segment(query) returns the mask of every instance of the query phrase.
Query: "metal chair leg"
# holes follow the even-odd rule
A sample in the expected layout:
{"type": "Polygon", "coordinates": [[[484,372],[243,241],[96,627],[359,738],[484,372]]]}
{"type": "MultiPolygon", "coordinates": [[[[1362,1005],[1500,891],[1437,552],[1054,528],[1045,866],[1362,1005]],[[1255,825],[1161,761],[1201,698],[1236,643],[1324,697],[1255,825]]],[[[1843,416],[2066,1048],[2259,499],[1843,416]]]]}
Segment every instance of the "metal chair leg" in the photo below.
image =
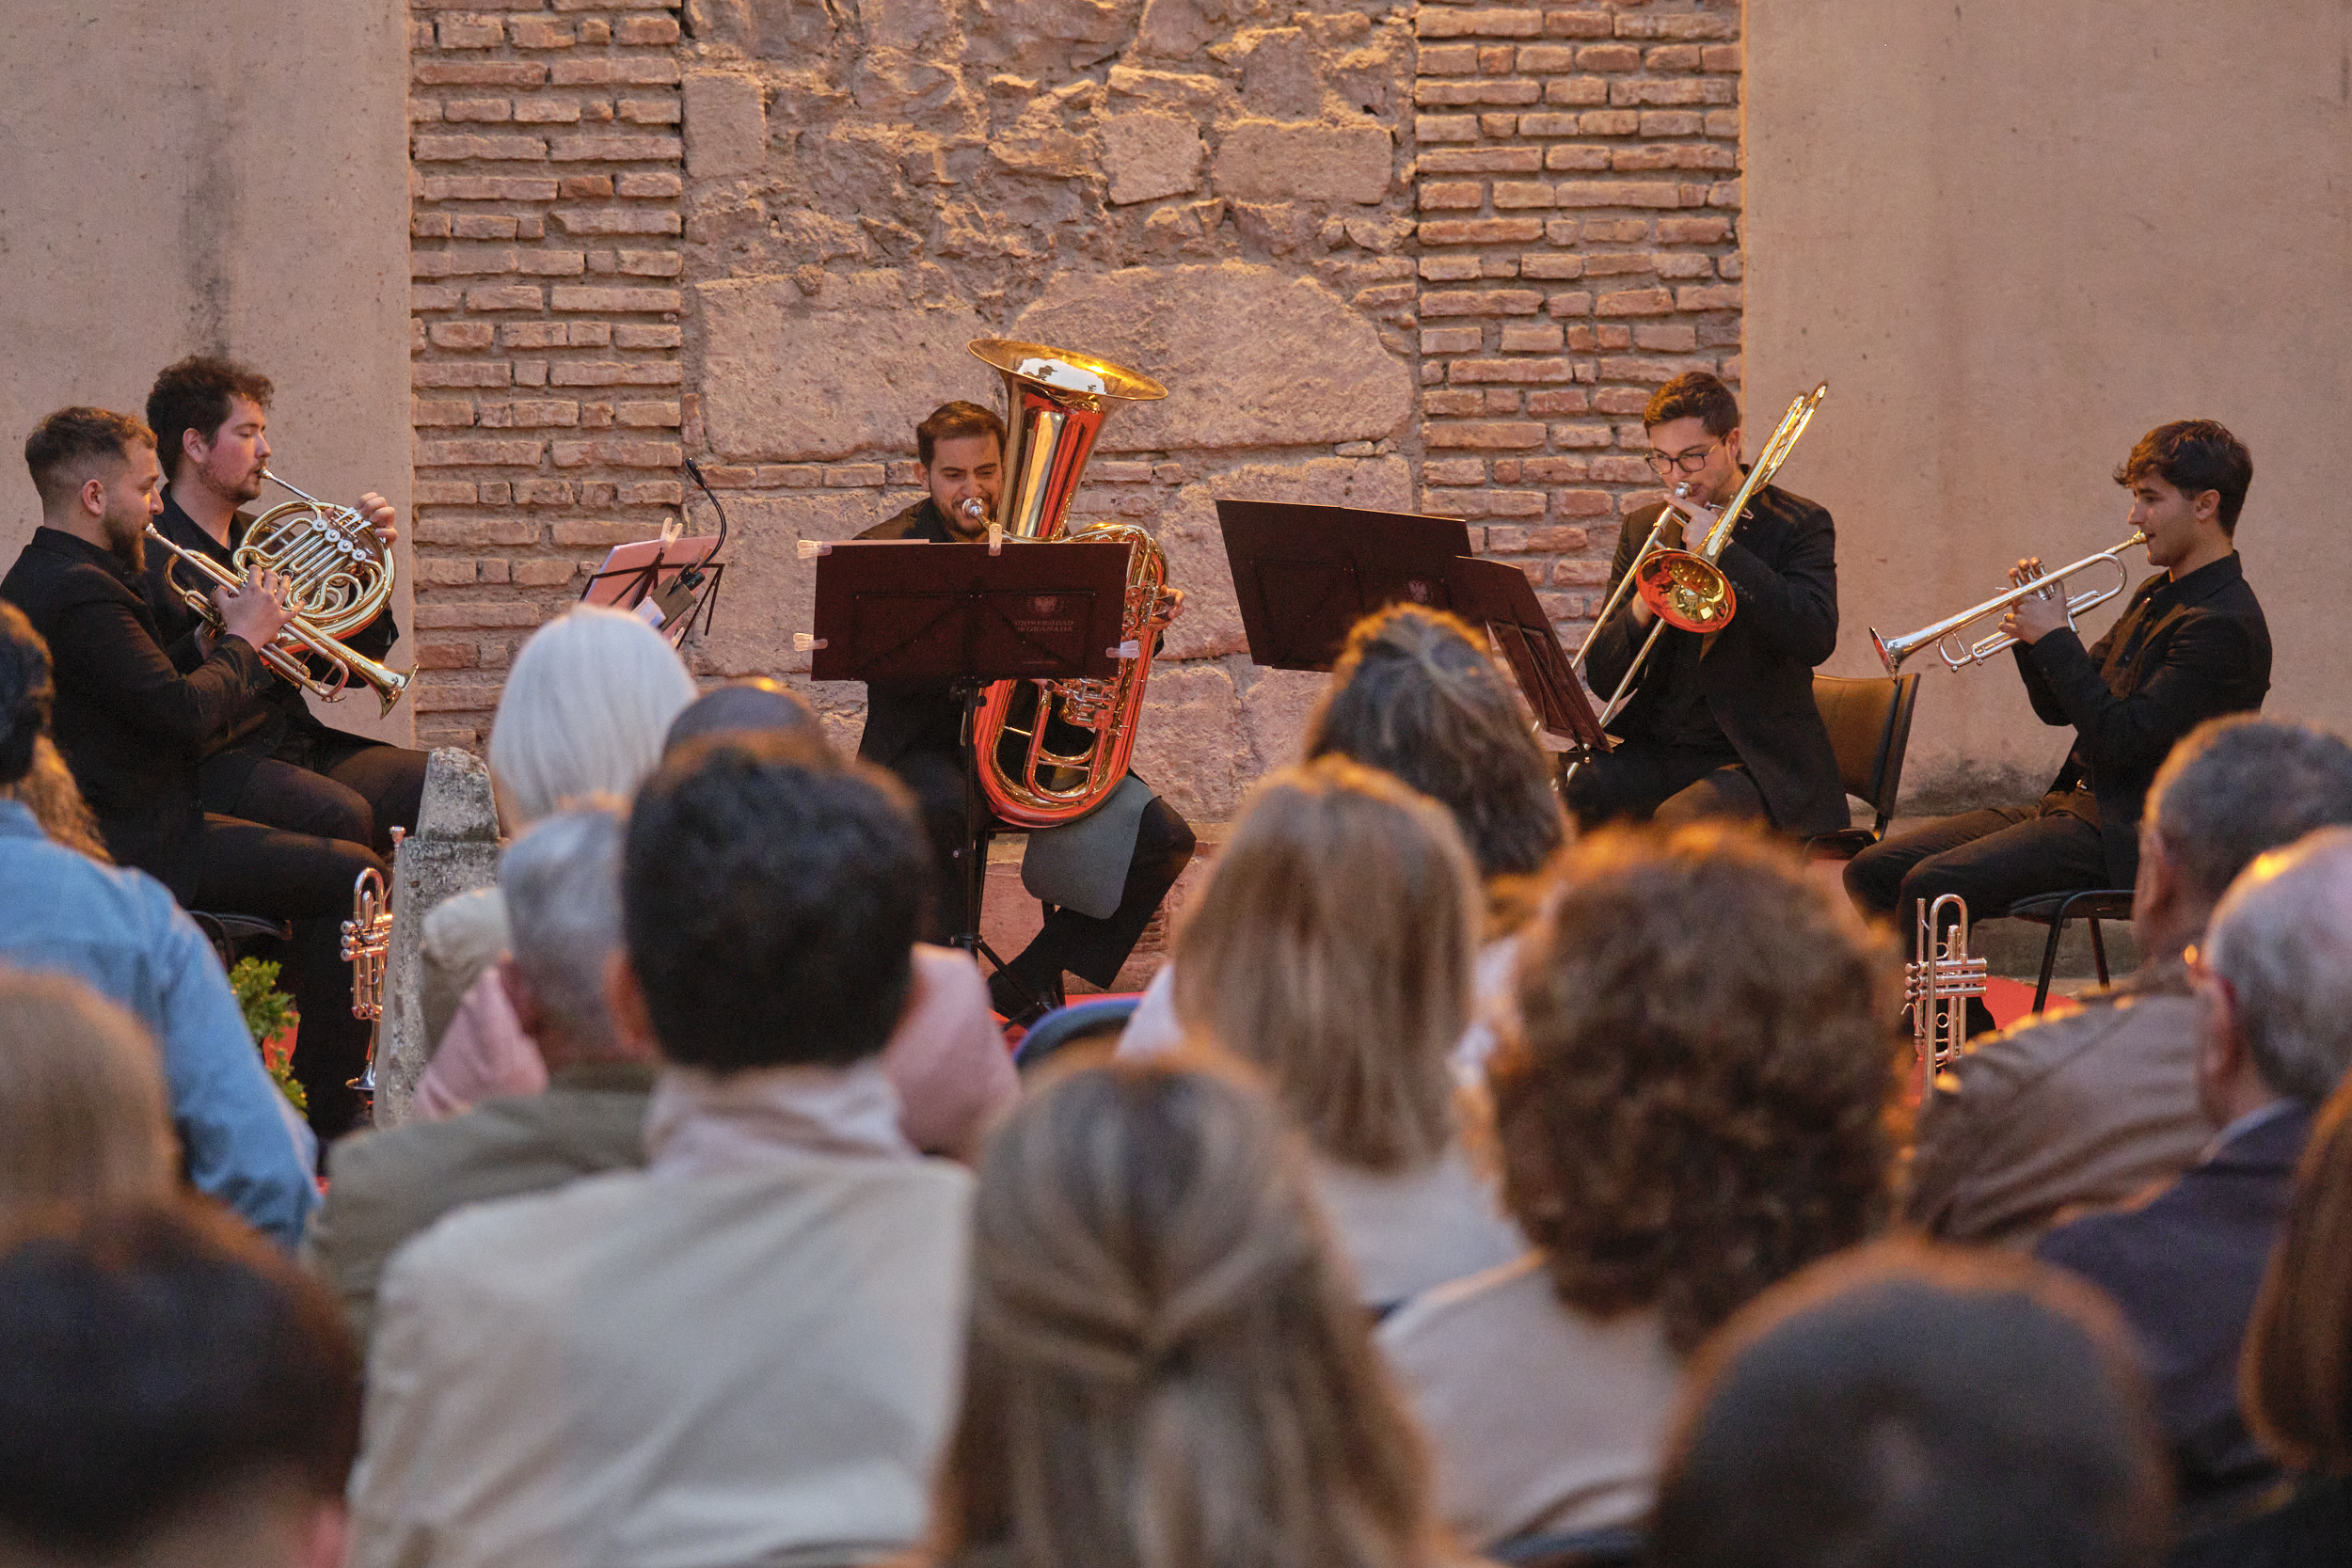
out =
{"type": "Polygon", "coordinates": [[[2102,988],[2109,984],[2109,972],[2104,943],[2100,920],[2095,916],[2088,917],[2088,925],[2094,960],[2095,971],[2102,988]]]}
{"type": "Polygon", "coordinates": [[[2063,924],[2062,918],[2054,918],[2044,947],[2037,988],[2031,1010],[2036,1014],[2043,1013],[2053,977],[2063,924]]]}

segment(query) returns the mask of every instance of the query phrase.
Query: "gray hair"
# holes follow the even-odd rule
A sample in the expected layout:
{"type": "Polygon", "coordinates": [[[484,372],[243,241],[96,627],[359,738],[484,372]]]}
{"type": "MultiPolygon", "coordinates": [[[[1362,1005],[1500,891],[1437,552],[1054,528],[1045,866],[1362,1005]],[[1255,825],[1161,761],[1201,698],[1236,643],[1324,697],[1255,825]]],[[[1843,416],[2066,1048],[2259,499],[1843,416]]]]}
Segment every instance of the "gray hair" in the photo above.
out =
{"type": "Polygon", "coordinates": [[[619,801],[603,798],[546,816],[503,852],[498,880],[507,909],[513,958],[549,1017],[579,1052],[610,1053],[615,1042],[614,1025],[604,996],[606,961],[622,941],[620,870],[625,824],[619,801]]]}
{"type": "Polygon", "coordinates": [[[2207,963],[2233,993],[2236,1018],[2249,1054],[2265,1084],[2279,1094],[2313,1103],[2328,1098],[2352,1064],[2352,828],[2331,827],[2312,833],[2286,849],[2259,856],[2231,886],[2215,911],[2207,938],[2207,963]]]}
{"type": "Polygon", "coordinates": [[[2201,904],[2211,905],[2259,854],[2293,844],[2318,828],[2352,823],[2352,745],[2324,729],[2238,714],[2201,723],[2175,746],[2153,783],[2147,808],[2167,858],[2180,873],[2187,895],[2201,904]]]}
{"type": "Polygon", "coordinates": [[[517,654],[500,698],[488,749],[489,765],[521,823],[535,822],[570,798],[603,791],[627,800],[657,765],[669,723],[697,696],[695,684],[675,651],[646,623],[618,610],[585,606],[573,609],[533,634],[517,654]]]}

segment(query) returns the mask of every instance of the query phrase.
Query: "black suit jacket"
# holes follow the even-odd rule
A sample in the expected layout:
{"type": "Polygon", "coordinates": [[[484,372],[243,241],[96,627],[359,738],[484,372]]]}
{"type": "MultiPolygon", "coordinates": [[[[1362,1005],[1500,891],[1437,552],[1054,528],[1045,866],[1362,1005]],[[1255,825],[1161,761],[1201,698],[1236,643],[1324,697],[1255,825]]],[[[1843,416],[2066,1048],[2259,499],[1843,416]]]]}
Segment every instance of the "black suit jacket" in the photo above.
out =
{"type": "MultiPolygon", "coordinates": [[[[1851,821],[1830,738],[1812,696],[1812,670],[1834,652],[1838,625],[1834,526],[1830,512],[1812,501],[1767,484],[1757,491],[1718,562],[1738,596],[1734,617],[1699,661],[1701,689],[1710,713],[1756,781],[1777,828],[1805,836],[1843,829],[1851,821]]],[[[1604,697],[1619,685],[1647,633],[1621,609],[1595,640],[1587,660],[1587,677],[1604,697]]],[[[1652,712],[1659,705],[1662,660],[1654,655],[1613,730],[1623,737],[1646,737],[1652,712]]],[[[1621,580],[1663,508],[1662,502],[1633,512],[1623,524],[1610,577],[1612,590],[1621,580]]],[[[1661,641],[1692,638],[1700,635],[1669,626],[1661,641]]]]}
{"type": "MultiPolygon", "coordinates": [[[[272,682],[262,702],[248,706],[207,742],[198,774],[200,798],[207,810],[230,814],[260,760],[284,752],[290,739],[316,738],[339,734],[315,717],[302,689],[281,678],[272,682]]],[[[151,543],[145,590],[166,643],[174,644],[197,628],[200,619],[186,605],[175,583],[201,589],[209,596],[212,585],[195,569],[151,543]]],[[[242,512],[234,515],[228,546],[216,541],[167,493],[164,510],[154,526],[171,541],[241,576],[230,558],[255,518],[242,512]]],[[[371,623],[342,639],[356,653],[381,661],[399,637],[398,623],[388,605],[371,623]]],[[[306,661],[324,677],[326,666],[313,658],[306,661]]]]}
{"type": "Polygon", "coordinates": [[[2223,714],[2259,710],[2269,685],[2272,651],[2264,614],[2235,552],[2174,581],[2162,573],[2142,583],[2113,627],[2087,651],[2074,632],[2062,628],[2014,651],[2033,707],[2046,724],[2075,726],[2079,739],[2051,788],[2059,793],[2086,784],[2097,800],[2102,846],[2112,887],[2132,888],[2136,879],[2138,827],[2152,779],[2178,740],[2200,722],[2223,714]]]}
{"type": "Polygon", "coordinates": [[[201,863],[201,816],[194,770],[204,745],[279,680],[243,638],[222,636],[200,659],[184,637],[168,652],[140,578],[108,551],[63,531],[40,528],[0,583],[0,594],[22,610],[49,645],[56,684],[54,735],[117,860],[155,875],[183,902],[193,896],[201,863]]]}
{"type": "Polygon", "coordinates": [[[2135,1331],[2179,1472],[2185,1501],[2240,1486],[2266,1476],[2273,1467],[2246,1429],[2236,1398],[2240,1346],[2291,1196],[2295,1167],[2313,1123],[2312,1108],[2302,1104],[2240,1133],[2141,1207],[2089,1215],[2050,1231],[2036,1253],[2089,1280],[2111,1295],[2135,1331]]]}
{"type": "MultiPolygon", "coordinates": [[[[919,751],[959,756],[961,743],[962,706],[950,689],[936,685],[869,682],[867,716],[857,756],[886,768],[919,751]]],[[[956,542],[929,497],[856,537],[862,540],[919,540],[937,543],[956,542]]]]}

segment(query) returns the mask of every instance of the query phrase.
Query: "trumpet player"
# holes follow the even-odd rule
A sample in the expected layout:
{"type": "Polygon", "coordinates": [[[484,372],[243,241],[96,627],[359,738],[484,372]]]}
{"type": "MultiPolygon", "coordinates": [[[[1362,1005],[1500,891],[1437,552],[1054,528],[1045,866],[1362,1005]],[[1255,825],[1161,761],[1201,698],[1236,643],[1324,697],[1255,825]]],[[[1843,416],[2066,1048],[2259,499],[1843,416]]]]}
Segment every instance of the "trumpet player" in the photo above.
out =
{"type": "MultiPolygon", "coordinates": [[[[427,753],[343,732],[319,721],[299,687],[281,679],[269,682],[260,701],[244,706],[208,741],[197,775],[204,809],[295,832],[370,845],[389,855],[392,828],[414,829],[421,794],[427,753]]],[[[237,510],[260,497],[271,451],[266,431],[273,384],[256,371],[225,359],[197,355],[161,371],[145,404],[167,483],[157,528],[170,542],[234,571],[231,558],[252,518],[237,510]]],[[[195,586],[192,569],[159,550],[150,563],[148,594],[167,641],[194,625],[174,579],[195,586]]],[[[354,651],[381,660],[399,637],[390,609],[345,639],[354,651]]],[[[389,549],[398,537],[395,510],[373,491],[359,498],[358,511],[389,549]]]]}
{"type": "Polygon", "coordinates": [[[53,733],[115,860],[156,878],[183,906],[293,921],[284,969],[302,1018],[294,1066],[308,1093],[311,1124],[324,1139],[349,1130],[358,1104],[344,1084],[365,1066],[369,1025],[354,1018],[338,938],[358,872],[383,864],[366,845],[291,832],[204,811],[199,797],[197,768],[208,740],[278,682],[259,655],[292,618],[273,573],[215,595],[224,628],[199,655],[188,637],[168,645],[144,592],[143,530],[163,505],[153,433],[136,418],[94,407],[67,407],[46,417],[25,441],[24,456],[42,506],[42,523],[0,582],[0,597],[17,605],[47,644],[55,670],[53,733]]]}
{"type": "MultiPolygon", "coordinates": [[[[1119,904],[1107,918],[1094,918],[1064,906],[1050,910],[1036,940],[991,980],[992,1005],[1008,1018],[1024,1022],[1063,1001],[1065,971],[1102,986],[1111,983],[1195,849],[1196,838],[1184,817],[1155,795],[1138,818],[1119,904]]],[[[978,928],[979,910],[963,908],[962,855],[978,852],[967,840],[966,784],[968,762],[962,733],[962,705],[956,693],[945,688],[872,685],[858,756],[892,770],[914,792],[931,845],[939,908],[928,941],[978,928]]],[[[916,427],[916,444],[928,496],[859,538],[968,542],[981,538],[1003,496],[1004,424],[992,410],[961,400],[940,405],[916,427]]],[[[1001,827],[983,813],[983,830],[1001,827]]],[[[1180,614],[1183,593],[1170,589],[1180,614]]]]}
{"type": "MultiPolygon", "coordinates": [[[[1977,919],[1999,915],[2018,899],[2051,891],[2135,887],[2142,805],[2157,770],[2176,742],[2207,718],[2259,709],[2269,684],[2272,650],[2262,608],[2243,573],[2233,537],[2254,470],[2247,446],[2217,421],[2194,419],[2161,425],[2143,436],[2112,476],[2132,496],[2130,524],[2145,536],[2149,561],[2163,571],[2140,583],[2116,625],[2087,649],[2068,621],[2064,588],[2017,599],[2001,624],[2035,713],[2046,724],[2076,731],[2066,763],[2038,803],[1971,811],[1887,839],[1848,863],[1845,884],[1859,906],[1914,928],[1916,901],[1956,892],[1977,919]]],[[[2025,587],[2042,574],[2039,558],[2027,557],[2010,569],[2011,586],[2025,587]]]]}
{"type": "MultiPolygon", "coordinates": [[[[1618,745],[1581,765],[1570,777],[1568,803],[1587,828],[1620,816],[1674,825],[1708,816],[1764,820],[1784,832],[1806,835],[1844,829],[1850,818],[1827,730],[1812,699],[1811,671],[1835,649],[1837,623],[1834,523],[1826,508],[1767,483],[1755,495],[1718,564],[1737,591],[1739,610],[1724,630],[1704,634],[1668,626],[1641,672],[1632,698],[1613,727],[1618,745]]],[[[1742,483],[1740,410],[1731,389],[1710,373],[1692,371],[1660,387],[1643,413],[1650,467],[1699,521],[1689,529],[1690,545],[1742,483]]],[[[1586,671],[1597,690],[1610,692],[1622,681],[1655,626],[1655,615],[1638,594],[1630,594],[1591,640],[1586,671]]],[[[1662,521],[1661,546],[1686,548],[1682,520],[1661,501],[1629,514],[1621,531],[1609,581],[1613,591],[1630,568],[1641,545],[1662,521]]]]}

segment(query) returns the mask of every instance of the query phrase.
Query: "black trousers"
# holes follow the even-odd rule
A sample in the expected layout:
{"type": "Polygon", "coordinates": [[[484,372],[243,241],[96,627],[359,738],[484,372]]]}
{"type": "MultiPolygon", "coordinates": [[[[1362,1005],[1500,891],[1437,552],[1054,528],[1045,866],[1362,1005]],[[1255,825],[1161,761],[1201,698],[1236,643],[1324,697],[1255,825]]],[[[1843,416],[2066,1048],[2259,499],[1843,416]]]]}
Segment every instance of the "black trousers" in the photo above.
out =
{"type": "Polygon", "coordinates": [[[293,936],[279,953],[281,988],[291,992],[301,1017],[292,1070],[306,1091],[310,1123],[324,1143],[354,1129],[360,1121],[361,1099],[346,1085],[365,1066],[372,1025],[352,1016],[350,967],[340,955],[341,925],[352,915],[354,884],[363,869],[385,869],[377,854],[361,844],[291,832],[207,813],[204,819],[202,868],[191,905],[199,909],[247,913],[292,922],[293,936]]]}
{"type": "MultiPolygon", "coordinates": [[[[1065,970],[1099,987],[1111,984],[1153,914],[1195,852],[1197,839],[1183,816],[1156,797],[1142,814],[1120,903],[1109,918],[1094,918],[1062,907],[1049,906],[1040,934],[1007,966],[1024,984],[1057,983],[1065,970]]],[[[979,910],[967,908],[963,855],[967,832],[964,764],[959,755],[919,751],[902,757],[890,768],[914,793],[933,851],[935,897],[927,940],[939,941],[978,927],[979,910]]],[[[983,832],[1015,832],[988,813],[983,800],[979,816],[983,832]]]]}
{"type": "Polygon", "coordinates": [[[413,831],[418,820],[428,753],[327,729],[290,733],[274,755],[258,763],[234,799],[210,804],[229,816],[294,832],[371,846],[379,854],[390,853],[390,829],[395,826],[413,831]]]}
{"type": "Polygon", "coordinates": [[[1850,895],[1866,912],[1893,919],[1906,951],[1916,930],[1920,905],[1949,892],[1963,896],[1972,920],[2002,916],[2014,901],[2039,894],[2106,886],[2109,877],[2092,801],[2086,792],[2071,796],[2052,795],[2031,807],[1984,809],[1947,817],[1882,842],[1848,863],[1842,877],[1850,895]]]}
{"type": "Polygon", "coordinates": [[[1763,797],[1744,764],[1715,750],[1661,746],[1643,740],[1629,740],[1577,766],[1567,786],[1567,803],[1586,831],[1613,820],[1650,821],[1671,829],[1707,816],[1767,821],[1769,815],[1763,797]]]}

